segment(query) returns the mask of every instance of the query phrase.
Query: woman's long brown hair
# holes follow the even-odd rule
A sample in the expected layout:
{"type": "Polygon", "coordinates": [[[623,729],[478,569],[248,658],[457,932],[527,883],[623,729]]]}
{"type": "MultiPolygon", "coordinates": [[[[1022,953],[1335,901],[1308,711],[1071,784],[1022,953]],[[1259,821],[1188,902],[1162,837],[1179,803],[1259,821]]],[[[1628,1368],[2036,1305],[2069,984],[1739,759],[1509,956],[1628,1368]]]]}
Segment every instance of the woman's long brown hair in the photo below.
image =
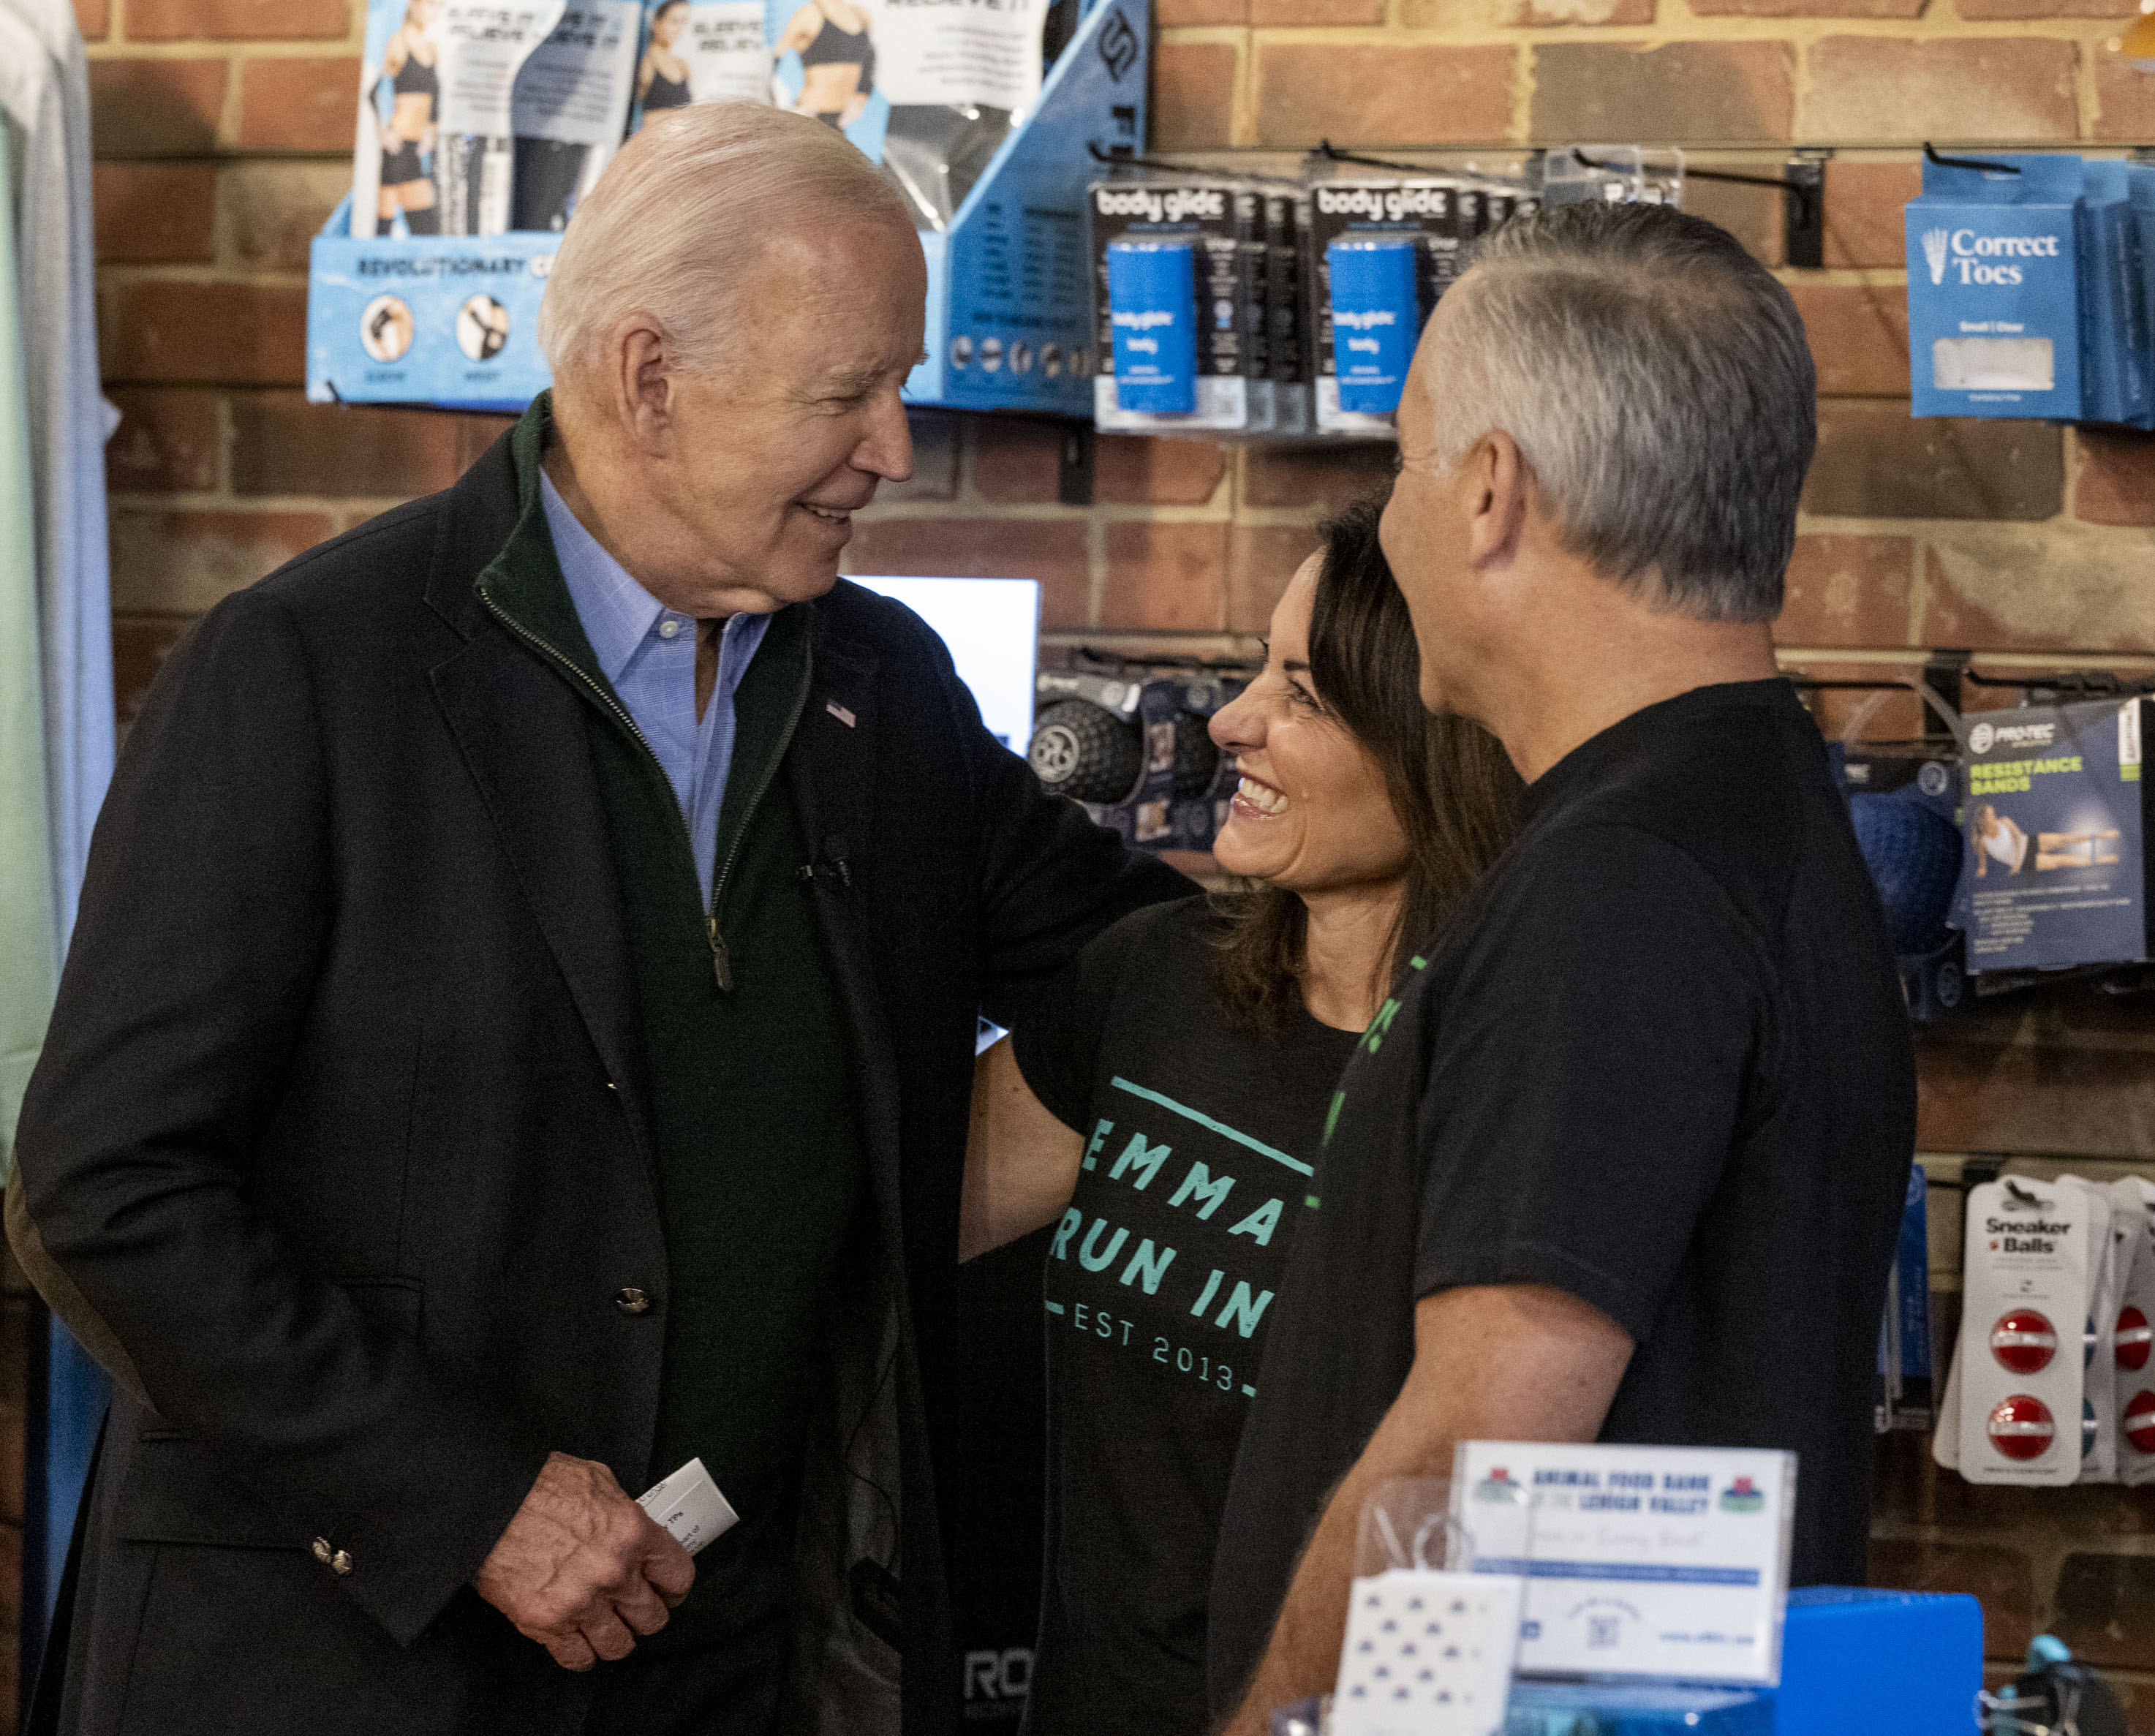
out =
{"type": "MultiPolygon", "coordinates": [[[[1319,704],[1374,760],[1407,840],[1406,890],[1381,975],[1389,984],[1408,949],[1431,940],[1507,842],[1514,828],[1521,782],[1498,743],[1467,719],[1429,714],[1419,698],[1420,660],[1411,620],[1378,541],[1379,507],[1364,502],[1326,523],[1310,631],[1310,673],[1319,704]]],[[[1301,1008],[1306,935],[1306,909],[1298,895],[1278,887],[1252,882],[1216,899],[1226,924],[1216,960],[1216,982],[1230,1017],[1247,1028],[1276,1032],[1301,1008]]]]}

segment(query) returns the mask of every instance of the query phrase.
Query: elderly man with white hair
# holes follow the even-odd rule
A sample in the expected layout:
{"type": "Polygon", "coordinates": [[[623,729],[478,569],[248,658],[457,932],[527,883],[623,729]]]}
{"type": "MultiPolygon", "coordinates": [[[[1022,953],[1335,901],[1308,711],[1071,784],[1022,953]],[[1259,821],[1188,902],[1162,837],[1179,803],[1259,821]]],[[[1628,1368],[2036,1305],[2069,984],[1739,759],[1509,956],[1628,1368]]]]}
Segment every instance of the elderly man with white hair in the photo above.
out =
{"type": "MultiPolygon", "coordinates": [[[[1517,837],[1446,928],[1420,946],[1344,1073],[1285,1278],[1226,1507],[1209,1631],[1212,1698],[1231,1736],[1258,1736],[1272,1708],[1333,1684],[1363,1503],[1394,1479],[1448,1476],[1462,1439],[1777,1447],[1799,1455],[1794,1583],[1864,1582],[1876,1337],[1915,1135],[1911,1040],[1881,914],[1815,727],[1777,668],[1772,636],[1815,436],[1815,369],[1787,289],[1716,225],[1661,205],[1554,207],[1500,229],[1436,307],[1420,343],[1399,417],[1401,463],[1380,536],[1415,627],[1424,704],[1483,724],[1527,782],[1517,837]]],[[[1589,1605],[1601,1626],[1589,1646],[1623,1638],[1624,1610],[1589,1605]]]]}
{"type": "Polygon", "coordinates": [[[955,1387],[950,1283],[977,1016],[1005,1020],[1097,930],[1184,882],[1130,857],[986,734],[939,641],[903,608],[836,579],[854,513],[911,468],[901,388],[923,342],[924,261],[901,199],[849,145],[814,120],[746,105],[699,105],[654,122],[625,147],[565,233],[540,318],[556,384],[453,488],[359,526],[218,606],[166,665],[132,732],[100,824],[64,986],[21,1122],[8,1228],[25,1265],[117,1383],[38,1693],[34,1727],[82,1735],[685,1736],[934,1729],[953,1699],[930,1444],[955,1387]],[[740,1517],[693,1559],[632,1496],[696,1459],[740,1517]]]}

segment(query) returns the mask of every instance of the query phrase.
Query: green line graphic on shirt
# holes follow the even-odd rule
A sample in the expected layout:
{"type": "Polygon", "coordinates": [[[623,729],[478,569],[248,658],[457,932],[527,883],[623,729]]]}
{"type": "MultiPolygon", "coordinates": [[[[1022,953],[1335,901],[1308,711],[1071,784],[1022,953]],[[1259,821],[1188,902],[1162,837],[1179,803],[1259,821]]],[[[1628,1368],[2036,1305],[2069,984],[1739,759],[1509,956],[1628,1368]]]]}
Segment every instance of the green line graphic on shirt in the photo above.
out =
{"type": "Polygon", "coordinates": [[[1162,1094],[1136,1084],[1118,1075],[1111,1079],[1113,1087],[1168,1109],[1221,1136],[1283,1165],[1305,1177],[1313,1174],[1312,1166],[1207,1115],[1162,1094]]]}

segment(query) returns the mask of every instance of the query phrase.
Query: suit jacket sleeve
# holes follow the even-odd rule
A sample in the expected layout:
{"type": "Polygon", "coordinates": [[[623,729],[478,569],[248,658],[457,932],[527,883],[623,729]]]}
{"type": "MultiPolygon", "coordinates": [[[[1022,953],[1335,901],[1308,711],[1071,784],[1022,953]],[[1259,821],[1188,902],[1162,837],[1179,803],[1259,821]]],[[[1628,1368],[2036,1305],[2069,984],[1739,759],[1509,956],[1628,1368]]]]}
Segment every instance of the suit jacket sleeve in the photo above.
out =
{"type": "Polygon", "coordinates": [[[337,940],[334,797],[302,640],[275,594],[257,589],[220,605],[168,664],[128,741],[95,834],[76,929],[45,1048],[26,1098],[17,1145],[27,1233],[97,1318],[130,1366],[115,1370],[176,1428],[229,1449],[228,1464],[303,1548],[324,1537],[352,1564],[335,1582],[401,1643],[413,1640],[473,1574],[531,1486],[546,1449],[511,1416],[483,1413],[415,1341],[357,1310],[297,1226],[280,1226],[253,1205],[250,1179],[337,940]]]}
{"type": "Polygon", "coordinates": [[[1116,833],[1093,822],[1077,801],[1047,792],[1026,761],[990,734],[940,640],[924,629],[955,719],[971,792],[980,845],[983,1012],[1000,1024],[1014,1027],[1025,1017],[1028,1004],[1091,939],[1122,916],[1144,906],[1189,895],[1195,888],[1186,878],[1153,857],[1129,850],[1116,833]]]}

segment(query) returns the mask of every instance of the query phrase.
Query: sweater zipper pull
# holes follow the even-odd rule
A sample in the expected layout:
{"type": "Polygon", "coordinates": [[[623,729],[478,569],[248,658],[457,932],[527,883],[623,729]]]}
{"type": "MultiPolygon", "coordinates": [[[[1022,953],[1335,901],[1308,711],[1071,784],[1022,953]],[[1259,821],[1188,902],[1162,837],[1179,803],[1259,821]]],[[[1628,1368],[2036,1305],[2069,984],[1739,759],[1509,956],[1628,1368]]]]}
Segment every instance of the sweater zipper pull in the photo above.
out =
{"type": "Polygon", "coordinates": [[[713,959],[714,973],[717,988],[729,994],[734,987],[729,950],[719,928],[715,914],[707,917],[707,928],[713,959]]]}

